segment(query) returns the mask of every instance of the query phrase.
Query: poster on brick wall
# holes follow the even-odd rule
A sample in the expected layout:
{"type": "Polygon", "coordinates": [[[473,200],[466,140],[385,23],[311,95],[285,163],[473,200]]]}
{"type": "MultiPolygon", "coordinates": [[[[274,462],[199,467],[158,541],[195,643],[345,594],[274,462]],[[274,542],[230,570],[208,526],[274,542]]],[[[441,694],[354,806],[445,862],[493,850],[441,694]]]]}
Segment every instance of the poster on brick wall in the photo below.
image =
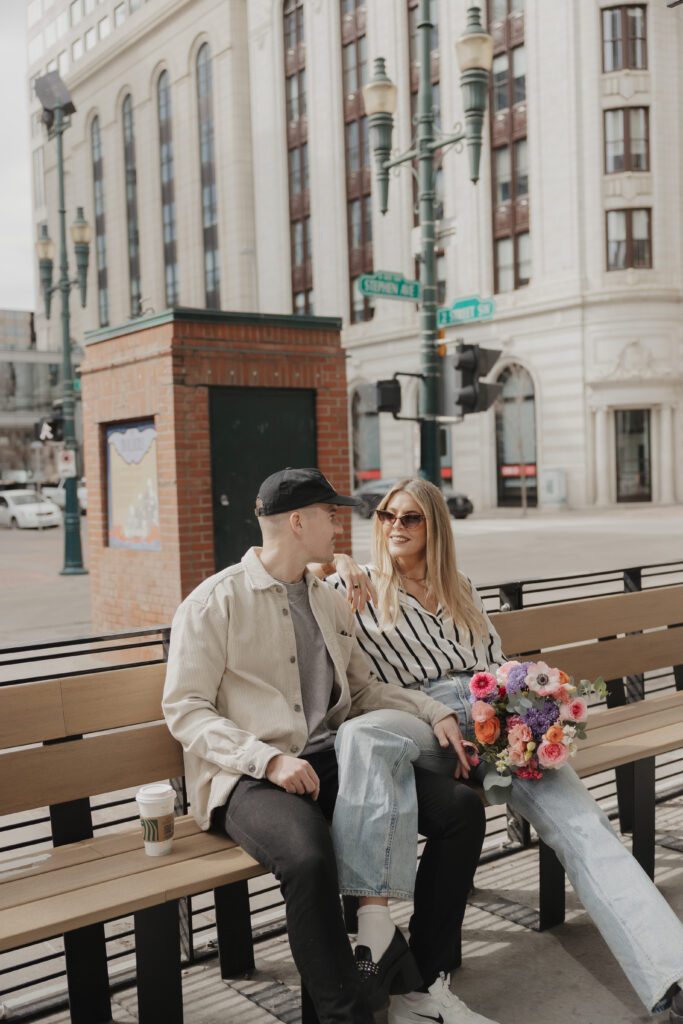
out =
{"type": "Polygon", "coordinates": [[[108,522],[108,542],[110,547],[149,551],[159,551],[161,546],[160,538],[157,475],[157,453],[156,430],[152,420],[106,427],[108,522]]]}

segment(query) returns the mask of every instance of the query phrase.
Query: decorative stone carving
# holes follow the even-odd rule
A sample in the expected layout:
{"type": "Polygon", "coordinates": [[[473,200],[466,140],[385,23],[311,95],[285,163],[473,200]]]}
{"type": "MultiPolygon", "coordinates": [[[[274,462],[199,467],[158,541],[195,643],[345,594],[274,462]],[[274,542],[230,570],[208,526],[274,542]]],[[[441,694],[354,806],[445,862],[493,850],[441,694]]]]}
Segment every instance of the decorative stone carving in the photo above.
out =
{"type": "Polygon", "coordinates": [[[638,340],[626,345],[620,353],[612,371],[605,376],[611,379],[626,380],[650,378],[655,375],[652,352],[638,340]]]}

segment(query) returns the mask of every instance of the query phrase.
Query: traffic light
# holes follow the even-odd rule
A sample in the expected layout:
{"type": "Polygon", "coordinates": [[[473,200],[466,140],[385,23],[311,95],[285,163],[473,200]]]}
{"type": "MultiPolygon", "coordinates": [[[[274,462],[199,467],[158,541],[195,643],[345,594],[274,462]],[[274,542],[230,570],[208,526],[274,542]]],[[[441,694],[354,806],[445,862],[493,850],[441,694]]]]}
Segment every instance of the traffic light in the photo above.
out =
{"type": "Polygon", "coordinates": [[[34,435],[36,440],[44,442],[52,441],[61,442],[64,440],[64,421],[61,412],[54,412],[51,418],[44,418],[34,424],[34,435]]]}
{"type": "Polygon", "coordinates": [[[447,415],[459,414],[464,415],[488,410],[503,389],[501,384],[484,382],[480,379],[488,374],[495,364],[501,354],[500,350],[486,349],[479,346],[460,342],[457,346],[454,354],[445,357],[442,375],[442,414],[447,415]]]}

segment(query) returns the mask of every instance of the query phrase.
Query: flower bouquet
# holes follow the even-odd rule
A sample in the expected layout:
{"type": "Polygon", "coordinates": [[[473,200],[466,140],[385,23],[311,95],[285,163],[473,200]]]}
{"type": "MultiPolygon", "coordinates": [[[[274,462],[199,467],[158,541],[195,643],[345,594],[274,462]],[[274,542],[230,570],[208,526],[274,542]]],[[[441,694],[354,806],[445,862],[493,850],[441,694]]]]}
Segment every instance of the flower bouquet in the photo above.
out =
{"type": "Polygon", "coordinates": [[[591,694],[606,696],[606,683],[600,678],[594,683],[584,679],[577,685],[561,670],[549,667],[545,662],[528,662],[508,661],[494,673],[485,672],[475,673],[470,682],[470,699],[479,759],[488,766],[483,778],[483,784],[490,802],[504,801],[513,776],[532,780],[540,779],[546,770],[559,768],[576,753],[578,740],[585,739],[588,708],[585,698],[591,694]]]}

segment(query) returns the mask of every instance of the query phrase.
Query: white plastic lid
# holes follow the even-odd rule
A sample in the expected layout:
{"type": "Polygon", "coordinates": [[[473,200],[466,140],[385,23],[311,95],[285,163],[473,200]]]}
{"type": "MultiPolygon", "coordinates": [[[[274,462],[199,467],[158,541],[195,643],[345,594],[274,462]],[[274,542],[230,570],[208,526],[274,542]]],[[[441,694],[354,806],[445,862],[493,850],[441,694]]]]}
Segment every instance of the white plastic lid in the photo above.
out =
{"type": "Polygon", "coordinates": [[[172,795],[175,797],[175,791],[171,785],[164,783],[152,784],[141,787],[136,794],[135,799],[141,803],[154,801],[154,802],[172,795]]]}

